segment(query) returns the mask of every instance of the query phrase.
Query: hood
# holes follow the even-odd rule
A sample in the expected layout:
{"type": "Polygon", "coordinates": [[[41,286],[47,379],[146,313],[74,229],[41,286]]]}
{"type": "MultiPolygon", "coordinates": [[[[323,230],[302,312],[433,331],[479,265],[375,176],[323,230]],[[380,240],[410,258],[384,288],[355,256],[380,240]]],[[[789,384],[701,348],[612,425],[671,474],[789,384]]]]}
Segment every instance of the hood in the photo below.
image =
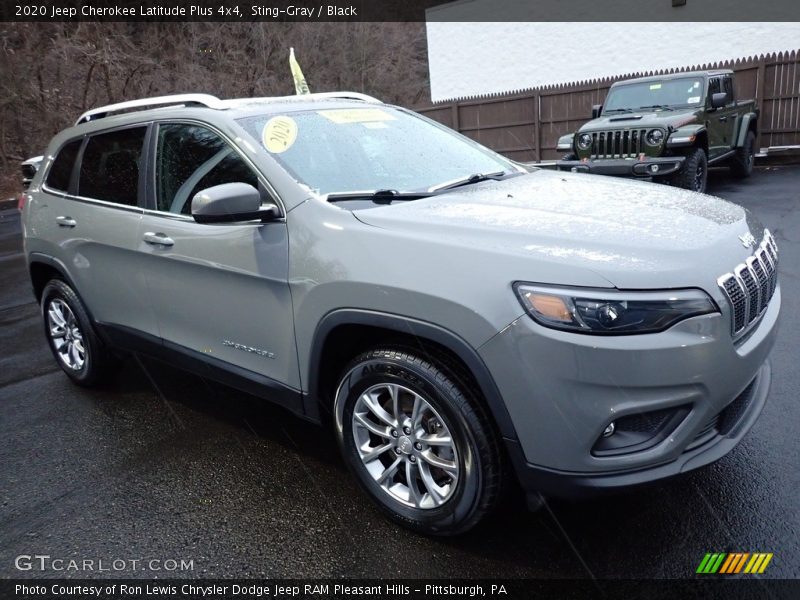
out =
{"type": "MultiPolygon", "coordinates": [[[[600,176],[539,170],[532,173],[497,182],[485,182],[424,199],[358,211],[353,214],[364,223],[444,244],[462,246],[468,253],[480,248],[517,259],[521,257],[547,265],[546,273],[558,272],[559,265],[590,270],[619,288],[631,289],[716,286],[716,278],[729,271],[751,253],[738,238],[750,230],[759,242],[764,230],[743,208],[718,198],[657,184],[600,176]]],[[[558,281],[568,285],[582,285],[581,281],[558,281]]],[[[535,271],[536,263],[529,262],[527,272],[535,271]]]]}
{"type": "Polygon", "coordinates": [[[675,129],[684,125],[699,122],[700,110],[664,110],[662,111],[653,111],[626,113],[620,113],[601,116],[584,124],[578,131],[583,132],[602,131],[618,129],[633,129],[653,127],[670,128],[675,129]]]}

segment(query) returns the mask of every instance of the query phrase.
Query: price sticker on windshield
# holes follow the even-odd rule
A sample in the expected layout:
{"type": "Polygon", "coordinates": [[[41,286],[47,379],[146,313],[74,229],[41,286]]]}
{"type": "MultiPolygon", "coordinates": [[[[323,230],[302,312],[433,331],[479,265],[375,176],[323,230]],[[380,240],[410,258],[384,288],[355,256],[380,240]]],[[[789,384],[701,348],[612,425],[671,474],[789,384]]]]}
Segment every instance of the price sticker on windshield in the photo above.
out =
{"type": "Polygon", "coordinates": [[[282,153],[288,150],[296,142],[298,128],[296,122],[291,117],[285,116],[277,116],[270,119],[265,125],[262,132],[262,142],[268,151],[275,154],[282,153]]]}
{"type": "Polygon", "coordinates": [[[662,85],[661,83],[657,83],[655,84],[651,84],[649,87],[650,90],[656,90],[661,89],[662,85]]]}
{"type": "Polygon", "coordinates": [[[361,108],[357,109],[337,109],[320,111],[317,113],[335,123],[341,124],[352,123],[371,123],[395,120],[394,116],[383,110],[376,108],[361,108]]]}

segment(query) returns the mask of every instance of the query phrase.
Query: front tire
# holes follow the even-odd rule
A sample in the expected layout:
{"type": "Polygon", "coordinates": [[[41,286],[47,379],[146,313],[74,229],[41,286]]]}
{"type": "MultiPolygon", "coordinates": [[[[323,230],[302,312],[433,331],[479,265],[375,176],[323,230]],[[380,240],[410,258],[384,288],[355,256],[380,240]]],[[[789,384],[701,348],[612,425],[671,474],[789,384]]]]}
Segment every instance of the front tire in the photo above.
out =
{"type": "Polygon", "coordinates": [[[693,191],[704,193],[707,185],[708,169],[708,162],[706,153],[703,148],[694,148],[687,157],[682,168],[672,177],[671,181],[672,185],[693,191]]]}
{"type": "Polygon", "coordinates": [[[93,328],[87,312],[74,290],[62,280],[52,279],[44,288],[41,299],[41,306],[46,336],[51,350],[58,364],[71,380],[77,384],[86,387],[93,387],[106,380],[112,373],[116,364],[114,359],[97,336],[93,328]]]}
{"type": "Polygon", "coordinates": [[[498,501],[503,476],[502,459],[498,438],[478,400],[445,365],[431,362],[402,349],[392,348],[376,348],[357,357],[348,366],[337,390],[335,404],[337,438],[346,463],[361,486],[389,518],[418,532],[434,535],[454,535],[472,528],[498,501]]]}

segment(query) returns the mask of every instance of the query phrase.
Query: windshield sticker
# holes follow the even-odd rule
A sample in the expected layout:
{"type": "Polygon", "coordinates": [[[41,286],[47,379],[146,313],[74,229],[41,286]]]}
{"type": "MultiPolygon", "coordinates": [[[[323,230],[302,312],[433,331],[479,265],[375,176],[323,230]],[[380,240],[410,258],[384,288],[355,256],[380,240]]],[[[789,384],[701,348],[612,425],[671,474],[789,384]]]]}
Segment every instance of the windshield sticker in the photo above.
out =
{"type": "Polygon", "coordinates": [[[378,108],[362,108],[358,109],[341,109],[318,111],[318,113],[333,122],[341,124],[350,123],[371,123],[395,120],[395,117],[383,110],[378,108]]]}
{"type": "Polygon", "coordinates": [[[688,97],[687,103],[691,104],[696,103],[697,103],[700,101],[700,97],[698,96],[688,97]]]}
{"type": "Polygon", "coordinates": [[[262,132],[262,142],[268,151],[275,154],[282,153],[288,150],[295,143],[297,136],[297,124],[293,119],[287,116],[277,116],[270,119],[265,125],[262,132]]]}
{"type": "Polygon", "coordinates": [[[655,84],[651,84],[649,87],[650,90],[656,90],[661,89],[662,85],[661,83],[657,83],[655,84]]]}

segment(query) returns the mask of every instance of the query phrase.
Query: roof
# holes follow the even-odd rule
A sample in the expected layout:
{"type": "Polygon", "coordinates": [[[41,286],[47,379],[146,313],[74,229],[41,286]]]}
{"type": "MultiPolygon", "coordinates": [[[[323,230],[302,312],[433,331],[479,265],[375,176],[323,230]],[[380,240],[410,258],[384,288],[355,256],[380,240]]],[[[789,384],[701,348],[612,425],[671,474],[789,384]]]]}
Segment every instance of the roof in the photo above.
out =
{"type": "Polygon", "coordinates": [[[673,79],[677,79],[697,77],[711,77],[715,76],[733,74],[733,71],[729,69],[716,69],[718,70],[700,71],[678,72],[631,79],[616,82],[610,87],[615,87],[635,82],[661,81],[673,79]]]}

